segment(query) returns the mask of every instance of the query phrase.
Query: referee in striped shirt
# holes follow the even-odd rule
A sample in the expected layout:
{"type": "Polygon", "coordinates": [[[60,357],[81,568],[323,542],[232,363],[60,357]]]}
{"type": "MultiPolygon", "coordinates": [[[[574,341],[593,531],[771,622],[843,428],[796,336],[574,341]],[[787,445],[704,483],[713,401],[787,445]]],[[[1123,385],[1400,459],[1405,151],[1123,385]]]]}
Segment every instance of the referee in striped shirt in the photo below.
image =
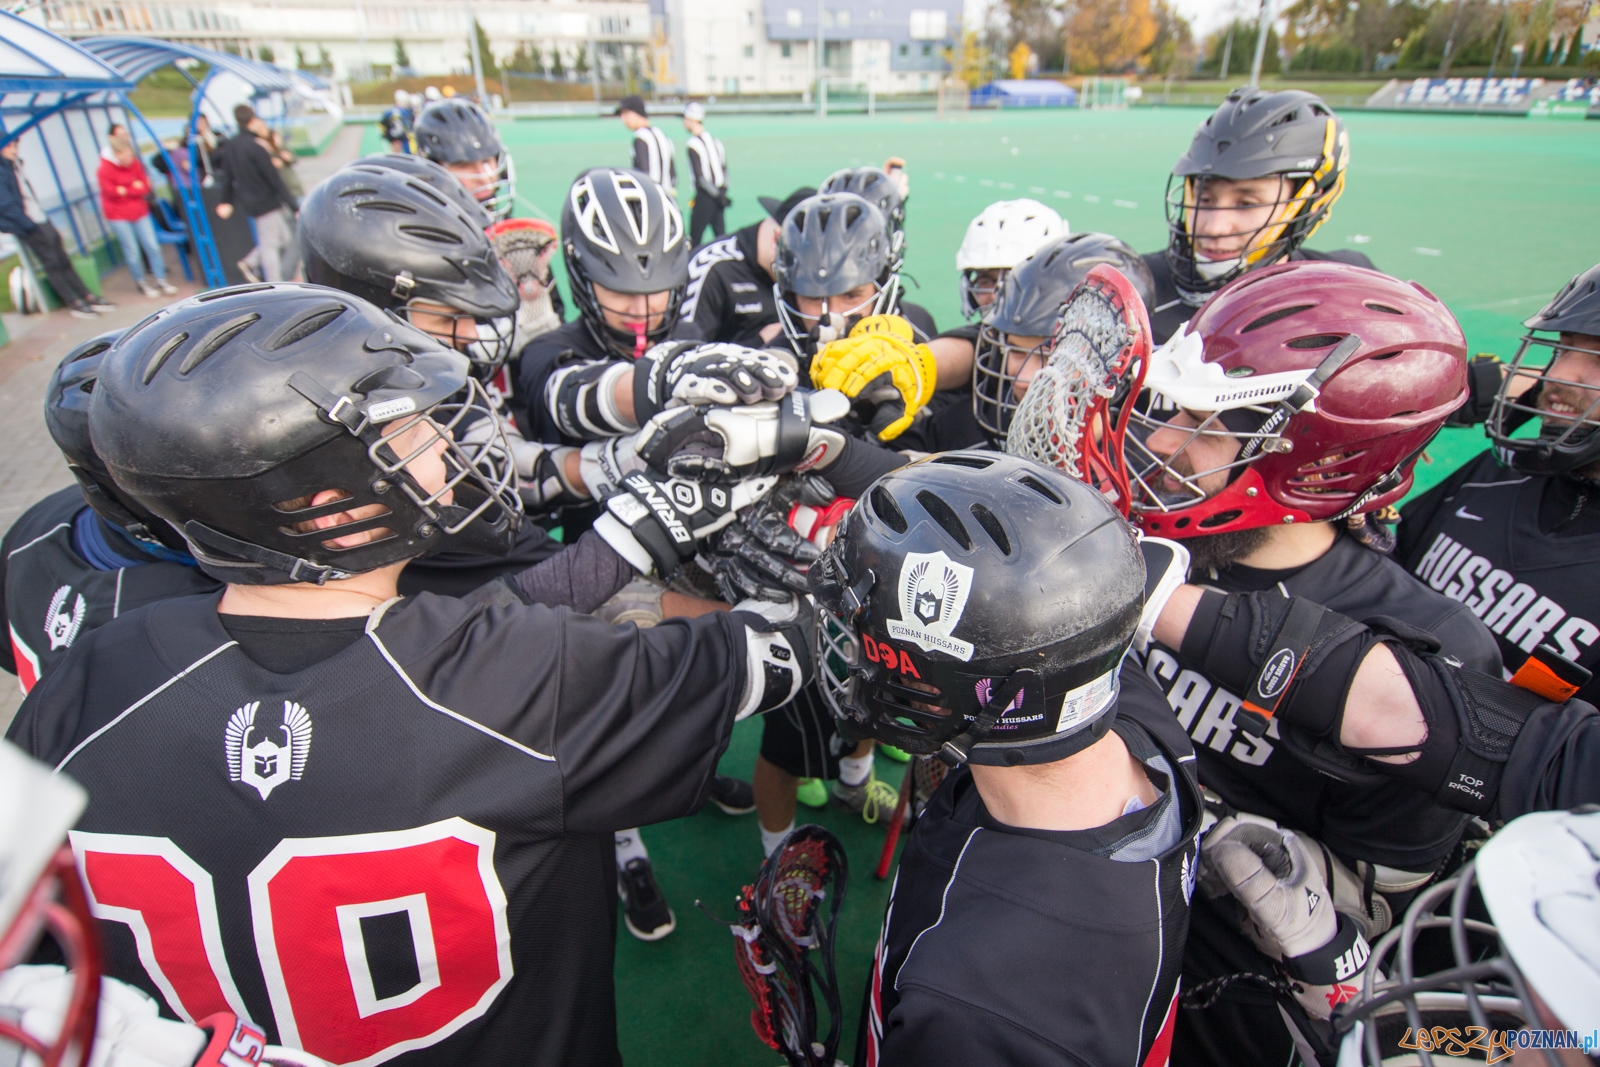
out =
{"type": "Polygon", "coordinates": [[[676,199],[676,177],[673,141],[664,133],[650,124],[643,99],[635,94],[623,98],[615,112],[633,133],[633,169],[643,172],[664,188],[669,195],[676,199]]]}
{"type": "Polygon", "coordinates": [[[695,187],[688,233],[691,246],[699,246],[704,229],[709,226],[714,236],[721,237],[725,233],[724,210],[732,203],[727,194],[726,158],[724,146],[704,128],[705,109],[700,103],[692,102],[684,106],[683,124],[690,137],[687,144],[689,160],[695,187]]]}

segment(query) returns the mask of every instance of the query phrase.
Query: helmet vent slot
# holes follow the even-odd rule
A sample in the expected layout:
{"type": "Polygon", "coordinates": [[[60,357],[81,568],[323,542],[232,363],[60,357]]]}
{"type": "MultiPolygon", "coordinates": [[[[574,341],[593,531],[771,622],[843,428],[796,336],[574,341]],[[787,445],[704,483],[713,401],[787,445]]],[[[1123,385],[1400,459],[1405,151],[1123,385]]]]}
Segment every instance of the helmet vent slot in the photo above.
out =
{"type": "Polygon", "coordinates": [[[217,328],[199,342],[185,357],[178,370],[179,375],[187,375],[239,334],[262,317],[256,313],[250,313],[234,319],[217,328]]]}
{"type": "Polygon", "coordinates": [[[1312,309],[1315,305],[1309,304],[1303,304],[1277,309],[1258,318],[1244,327],[1240,332],[1247,333],[1260,329],[1293,315],[1312,309]]]}
{"type": "Polygon", "coordinates": [[[463,243],[458,235],[435,227],[419,225],[400,225],[398,228],[401,233],[424,240],[442,244],[459,245],[463,243]]]}
{"type": "Polygon", "coordinates": [[[336,304],[315,309],[288,326],[275,337],[268,340],[264,347],[268,351],[277,351],[296,343],[317,332],[332,322],[345,311],[345,306],[336,304]]]}
{"type": "Polygon", "coordinates": [[[186,332],[181,332],[169,340],[156,351],[145,368],[142,378],[142,383],[148,385],[155,377],[166,360],[177,347],[189,339],[190,335],[186,332]]]}
{"type": "Polygon", "coordinates": [[[1286,348],[1301,350],[1328,348],[1338,344],[1344,339],[1344,335],[1330,334],[1321,334],[1292,339],[1286,343],[1286,348]]]}
{"type": "Polygon", "coordinates": [[[970,550],[972,546],[972,537],[953,508],[941,498],[927,489],[917,492],[916,499],[939,526],[945,530],[964,550],[970,550]]]}
{"type": "Polygon", "coordinates": [[[999,520],[990,509],[980,503],[973,503],[968,509],[980,525],[1004,555],[1008,556],[1012,554],[1012,548],[1009,538],[999,520]]]}
{"type": "Polygon", "coordinates": [[[77,362],[91,357],[100,355],[111,347],[111,342],[102,342],[97,344],[87,347],[79,352],[71,362],[77,362]]]}
{"type": "Polygon", "coordinates": [[[1057,505],[1063,504],[1064,500],[1056,491],[1029,473],[1017,479],[1018,483],[1032,490],[1057,505]]]}
{"type": "Polygon", "coordinates": [[[1242,515],[1241,510],[1227,510],[1206,517],[1198,523],[1199,527],[1205,529],[1217,527],[1234,521],[1242,515]]]}
{"type": "Polygon", "coordinates": [[[908,528],[908,523],[892,495],[881,486],[873,489],[869,497],[874,512],[882,521],[897,533],[904,534],[908,528]]]}
{"type": "Polygon", "coordinates": [[[1373,301],[1367,301],[1363,305],[1370,310],[1393,315],[1403,315],[1407,313],[1395,307],[1373,301]]]}
{"type": "Polygon", "coordinates": [[[994,461],[980,456],[954,454],[935,456],[931,461],[937,464],[952,465],[975,469],[985,469],[992,465],[994,461]]]}

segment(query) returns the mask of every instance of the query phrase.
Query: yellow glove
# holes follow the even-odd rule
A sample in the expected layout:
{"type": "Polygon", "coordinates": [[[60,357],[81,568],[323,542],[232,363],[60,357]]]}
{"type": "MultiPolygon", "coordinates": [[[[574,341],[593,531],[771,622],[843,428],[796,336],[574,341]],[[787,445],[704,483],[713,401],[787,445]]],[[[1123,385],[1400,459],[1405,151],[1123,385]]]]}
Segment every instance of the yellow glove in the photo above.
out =
{"type": "Polygon", "coordinates": [[[826,344],[812,359],[811,376],[816,388],[833,388],[872,410],[869,426],[883,442],[895,439],[909,427],[915,415],[933,396],[937,370],[934,356],[927,344],[914,344],[911,325],[899,316],[878,315],[864,318],[851,331],[848,337],[826,344]]]}

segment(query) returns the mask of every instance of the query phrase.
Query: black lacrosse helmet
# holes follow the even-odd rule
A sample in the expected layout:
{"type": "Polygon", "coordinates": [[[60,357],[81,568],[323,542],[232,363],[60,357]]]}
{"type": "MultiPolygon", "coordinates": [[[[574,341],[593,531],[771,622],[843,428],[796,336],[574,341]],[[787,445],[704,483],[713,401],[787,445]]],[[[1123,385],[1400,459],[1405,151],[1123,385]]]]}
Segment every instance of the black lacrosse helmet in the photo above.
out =
{"type": "Polygon", "coordinates": [[[357,163],[338,171],[316,187],[303,200],[298,233],[308,281],[342,290],[409,319],[418,300],[453,309],[451,333],[434,335],[469,356],[479,377],[487,380],[512,354],[514,320],[521,300],[515,282],[505,270],[483,229],[481,211],[475,216],[427,182],[398,170],[357,163]]]}
{"type": "Polygon", "coordinates": [[[1142,257],[1121,239],[1109,234],[1085,232],[1064,235],[1047,243],[1006,275],[1000,294],[984,316],[975,347],[972,400],[975,418],[995,446],[1002,447],[1019,400],[1014,392],[1016,376],[1009,370],[1010,336],[1045,338],[1030,354],[1047,359],[1062,305],[1096,265],[1107,264],[1124,274],[1148,307],[1154,298],[1154,281],[1142,257]]]}
{"type": "Polygon", "coordinates": [[[1541,311],[1524,322],[1527,331],[1494,400],[1484,427],[1503,463],[1529,474],[1554,475],[1583,472],[1600,461],[1600,390],[1549,373],[1566,352],[1588,351],[1600,358],[1600,264],[1574,277],[1541,311]],[[1564,391],[1582,407],[1573,417],[1559,417],[1544,409],[1548,391],[1564,391]],[[1533,417],[1540,417],[1540,433],[1534,437],[1513,437],[1515,431],[1533,417]],[[1563,344],[1562,335],[1586,337],[1577,347],[1563,344]],[[1512,389],[1526,389],[1518,397],[1512,389]]]}
{"type": "Polygon", "coordinates": [[[318,583],[343,578],[440,549],[505,554],[522,517],[503,437],[497,431],[480,447],[458,445],[450,432],[465,419],[494,421],[486,394],[470,373],[467,358],[355,296],[322,286],[277,283],[216,290],[173,304],[130,330],[104,355],[88,415],[95,447],[118,486],[144,507],[181,530],[203,570],[222,581],[240,584],[318,583]],[[429,493],[406,467],[443,441],[444,487],[429,493]],[[382,512],[329,530],[301,530],[298,523],[373,505],[382,512]],[[389,439],[421,423],[433,429],[430,437],[405,455],[396,455],[389,439]],[[354,547],[332,546],[329,538],[378,530],[377,539],[354,547]],[[336,501],[312,506],[308,498],[330,488],[345,495],[336,501]]]}
{"type": "Polygon", "coordinates": [[[428,104],[416,120],[414,131],[419,153],[424,157],[442,165],[470,163],[493,159],[495,166],[494,186],[475,196],[492,219],[507,218],[513,207],[515,177],[513,164],[487,113],[478,105],[468,100],[453,98],[428,104]]]}
{"type": "Polygon", "coordinates": [[[1099,492],[1060,471],[1002,453],[965,451],[939,454],[885,475],[858,501],[809,575],[819,607],[817,680],[835,715],[860,731],[917,755],[938,754],[947,764],[1013,765],[1055,762],[1090,745],[1108,730],[1119,688],[1117,670],[1142,614],[1145,569],[1135,533],[1099,492]]]}
{"type": "Polygon", "coordinates": [[[480,221],[485,230],[492,222],[483,204],[472,195],[455,175],[440,164],[426,157],[404,153],[387,152],[370,154],[354,161],[345,168],[375,167],[398,172],[426,183],[457,205],[466,214],[475,221],[480,221]]]}
{"type": "Polygon", "coordinates": [[[879,288],[870,308],[828,309],[828,319],[837,316],[844,321],[832,329],[841,338],[855,321],[872,314],[897,314],[900,286],[884,216],[878,208],[854,193],[822,193],[804,200],[791,210],[781,226],[774,262],[774,285],[778,314],[785,333],[796,353],[807,357],[817,348],[821,323],[807,330],[795,297],[832,298],[872,281],[879,288]]]}
{"type": "Polygon", "coordinates": [[[1254,267],[1269,265],[1301,247],[1325,221],[1343,191],[1349,159],[1348,133],[1342,121],[1318,96],[1299,90],[1268,91],[1257,87],[1234,89],[1216,111],[1201,123],[1188,150],[1178,161],[1169,179],[1166,198],[1169,245],[1166,253],[1178,290],[1193,294],[1213,293],[1254,267]],[[1205,182],[1213,178],[1244,180],[1275,176],[1287,178],[1275,217],[1231,269],[1204,272],[1197,264],[1192,241],[1192,212],[1205,182]]]}
{"type": "Polygon", "coordinates": [[[46,428],[66,460],[89,506],[103,519],[141,541],[180,551],[188,551],[184,541],[170,525],[157,517],[117,486],[90,440],[89,409],[104,353],[127,331],[115,330],[97,336],[73,348],[58,364],[47,387],[44,412],[46,428]]]}
{"type": "Polygon", "coordinates": [[[570,189],[561,216],[561,240],[572,296],[592,337],[604,349],[622,358],[637,358],[651,345],[665,339],[675,323],[688,281],[689,246],[683,221],[676,205],[658,183],[638,171],[599,166],[581,173],[570,189]],[[626,294],[671,293],[669,304],[659,323],[645,329],[642,338],[607,324],[593,285],[597,284],[614,292],[626,294]]]}
{"type": "Polygon", "coordinates": [[[896,182],[883,169],[867,166],[839,170],[827,178],[818,191],[822,193],[855,193],[881,210],[889,229],[891,254],[896,268],[903,262],[904,250],[905,198],[896,182]]]}

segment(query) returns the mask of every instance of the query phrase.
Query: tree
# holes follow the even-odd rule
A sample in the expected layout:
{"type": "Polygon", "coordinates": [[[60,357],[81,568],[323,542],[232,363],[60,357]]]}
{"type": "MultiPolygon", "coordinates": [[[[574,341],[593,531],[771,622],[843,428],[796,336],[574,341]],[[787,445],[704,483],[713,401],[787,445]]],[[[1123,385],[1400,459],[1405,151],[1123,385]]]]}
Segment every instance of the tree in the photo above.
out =
{"type": "Polygon", "coordinates": [[[1159,74],[1168,74],[1174,70],[1175,65],[1187,57],[1192,60],[1194,50],[1192,25],[1178,11],[1171,0],[1155,0],[1151,11],[1157,27],[1155,36],[1145,55],[1145,62],[1151,72],[1159,74]]]}
{"type": "Polygon", "coordinates": [[[1018,43],[1027,43],[1032,54],[1038,58],[1038,65],[1034,68],[1057,69],[1064,66],[1065,60],[1062,36],[1066,17],[1065,9],[1070,0],[1005,0],[1004,7],[1006,19],[1008,51],[1018,43]]]}
{"type": "MultiPolygon", "coordinates": [[[[1237,84],[1242,84],[1248,74],[1254,52],[1257,30],[1256,19],[1244,20],[1234,21],[1231,30],[1233,37],[1229,76],[1237,84]]],[[[1202,68],[1212,72],[1219,72],[1230,28],[1223,27],[1212,34],[1207,40],[1207,57],[1202,68]]],[[[1262,69],[1264,73],[1278,73],[1282,69],[1278,53],[1279,40],[1276,28],[1269,24],[1262,69]]]]}
{"type": "Polygon", "coordinates": [[[319,44],[318,49],[319,53],[318,66],[319,71],[326,72],[331,72],[333,68],[333,63],[330,54],[324,45],[319,44]]]}
{"type": "Polygon", "coordinates": [[[474,18],[473,23],[473,29],[477,39],[479,58],[484,78],[499,78],[499,72],[488,37],[480,23],[474,18]]]}
{"type": "Polygon", "coordinates": [[[1157,35],[1157,22],[1150,9],[1150,0],[1078,0],[1067,24],[1067,50],[1072,69],[1086,73],[1101,73],[1127,70],[1152,46],[1157,35]]]}
{"type": "Polygon", "coordinates": [[[549,67],[551,76],[557,79],[564,79],[566,75],[562,51],[559,45],[552,45],[552,60],[550,68],[549,67]]]}
{"type": "Polygon", "coordinates": [[[965,30],[954,46],[945,49],[944,57],[950,68],[951,76],[970,88],[975,88],[990,81],[993,63],[990,53],[974,30],[965,30]]]}
{"type": "Polygon", "coordinates": [[[1034,53],[1025,41],[1019,41],[1011,51],[1008,57],[1009,71],[1011,78],[1020,80],[1029,77],[1031,63],[1034,58],[1034,53]]]}
{"type": "Polygon", "coordinates": [[[402,70],[411,68],[411,63],[409,55],[403,41],[397,38],[394,41],[394,59],[396,70],[402,70]]]}
{"type": "Polygon", "coordinates": [[[270,64],[274,62],[275,58],[274,50],[269,45],[262,45],[256,51],[258,59],[262,62],[270,64]]]}
{"type": "Polygon", "coordinates": [[[589,72],[589,66],[588,53],[586,47],[577,49],[573,68],[574,72],[581,81],[589,72]]]}
{"type": "Polygon", "coordinates": [[[309,68],[303,49],[300,45],[295,45],[295,52],[296,61],[295,65],[297,70],[305,70],[309,68]]]}

